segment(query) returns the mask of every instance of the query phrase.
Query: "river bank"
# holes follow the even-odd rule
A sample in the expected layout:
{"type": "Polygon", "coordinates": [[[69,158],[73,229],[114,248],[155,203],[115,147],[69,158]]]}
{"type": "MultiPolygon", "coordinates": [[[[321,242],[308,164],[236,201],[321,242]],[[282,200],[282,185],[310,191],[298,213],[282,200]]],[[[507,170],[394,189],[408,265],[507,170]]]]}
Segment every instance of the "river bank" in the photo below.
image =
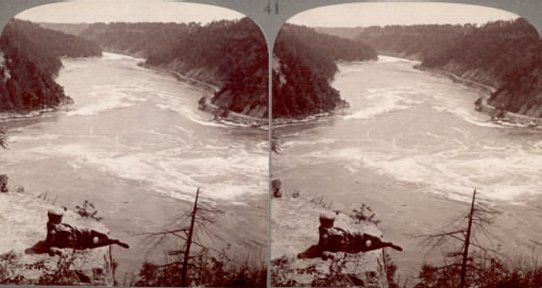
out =
{"type": "Polygon", "coordinates": [[[12,112],[4,112],[0,113],[0,121],[11,121],[27,119],[33,118],[44,117],[47,113],[51,113],[57,111],[58,111],[58,109],[48,108],[47,109],[43,109],[24,113],[24,112],[20,113],[12,112]]]}
{"type": "Polygon", "coordinates": [[[39,117],[43,117],[47,114],[67,109],[71,105],[75,102],[68,96],[58,107],[50,108],[46,108],[32,111],[22,112],[0,112],[0,121],[8,121],[26,119],[39,117]]]}
{"type": "Polygon", "coordinates": [[[212,103],[212,99],[217,91],[219,91],[219,87],[212,84],[195,79],[182,74],[170,68],[154,66],[143,63],[139,66],[169,75],[180,81],[193,85],[202,89],[203,90],[203,94],[198,102],[199,106],[199,110],[208,112],[214,115],[214,119],[215,121],[229,125],[240,126],[244,126],[263,129],[267,130],[267,126],[270,120],[266,118],[259,118],[246,115],[229,110],[224,109],[212,103]]]}
{"type": "Polygon", "coordinates": [[[462,77],[451,72],[439,69],[432,69],[423,67],[420,65],[415,65],[415,68],[423,71],[427,71],[436,75],[442,75],[449,78],[454,82],[476,89],[483,94],[474,102],[474,109],[491,117],[491,121],[498,124],[509,126],[513,126],[533,128],[542,129],[542,118],[532,117],[507,111],[496,107],[489,104],[488,101],[492,94],[496,92],[497,88],[462,77]]]}

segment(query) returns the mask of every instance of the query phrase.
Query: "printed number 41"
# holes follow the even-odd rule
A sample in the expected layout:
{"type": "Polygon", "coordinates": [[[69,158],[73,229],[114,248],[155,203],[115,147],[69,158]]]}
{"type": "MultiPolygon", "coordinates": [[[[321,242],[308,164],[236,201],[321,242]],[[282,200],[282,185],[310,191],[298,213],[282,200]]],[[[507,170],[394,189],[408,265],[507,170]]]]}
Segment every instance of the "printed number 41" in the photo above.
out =
{"type": "Polygon", "coordinates": [[[279,14],[279,5],[278,1],[280,0],[268,0],[268,3],[264,9],[264,10],[267,14],[271,14],[273,10],[272,7],[274,6],[274,10],[275,14],[279,14]],[[272,5],[273,3],[274,5],[272,5]]]}

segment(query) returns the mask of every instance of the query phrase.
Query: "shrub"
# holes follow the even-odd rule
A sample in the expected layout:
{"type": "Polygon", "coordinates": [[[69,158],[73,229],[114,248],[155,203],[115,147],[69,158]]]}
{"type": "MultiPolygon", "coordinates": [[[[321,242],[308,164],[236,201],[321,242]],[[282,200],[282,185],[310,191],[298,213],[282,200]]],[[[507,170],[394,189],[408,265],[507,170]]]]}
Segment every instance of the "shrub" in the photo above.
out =
{"type": "Polygon", "coordinates": [[[95,221],[100,221],[104,218],[96,215],[98,212],[93,203],[92,203],[87,200],[85,200],[83,204],[81,206],[79,205],[76,206],[76,211],[81,217],[86,218],[91,218],[97,220],[95,221]]]}

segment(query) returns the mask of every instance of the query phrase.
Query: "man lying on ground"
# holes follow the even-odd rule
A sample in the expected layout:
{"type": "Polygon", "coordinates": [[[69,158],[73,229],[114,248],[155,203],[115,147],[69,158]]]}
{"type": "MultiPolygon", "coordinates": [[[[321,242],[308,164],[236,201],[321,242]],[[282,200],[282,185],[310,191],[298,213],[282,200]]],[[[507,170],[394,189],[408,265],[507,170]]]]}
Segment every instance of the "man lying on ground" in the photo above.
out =
{"type": "Polygon", "coordinates": [[[385,242],[379,237],[369,234],[355,231],[351,231],[338,227],[334,227],[335,214],[330,212],[331,213],[323,213],[320,215],[319,238],[318,244],[310,248],[306,251],[298,255],[299,258],[303,258],[322,257],[323,259],[334,258],[336,252],[355,253],[364,252],[389,247],[399,251],[403,251],[402,247],[396,245],[391,242],[385,242]]]}
{"type": "Polygon", "coordinates": [[[70,248],[80,250],[94,248],[116,244],[124,248],[129,248],[128,244],[124,243],[117,239],[110,238],[105,234],[95,230],[75,227],[65,223],[62,223],[62,218],[65,212],[61,209],[52,209],[48,211],[48,215],[46,245],[49,249],[49,254],[61,254],[63,248],[70,248]]]}

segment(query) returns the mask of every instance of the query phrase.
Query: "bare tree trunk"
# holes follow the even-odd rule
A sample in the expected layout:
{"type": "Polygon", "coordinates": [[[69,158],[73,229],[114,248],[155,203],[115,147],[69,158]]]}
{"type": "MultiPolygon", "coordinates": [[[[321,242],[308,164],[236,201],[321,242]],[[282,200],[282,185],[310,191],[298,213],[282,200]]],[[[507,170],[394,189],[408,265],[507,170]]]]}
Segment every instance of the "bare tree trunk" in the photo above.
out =
{"type": "Polygon", "coordinates": [[[473,219],[474,212],[474,208],[476,193],[476,189],[474,189],[472,200],[471,207],[468,219],[468,224],[466,233],[465,237],[463,254],[462,256],[461,275],[460,273],[461,281],[461,286],[459,286],[463,288],[466,287],[466,276],[468,256],[469,244],[470,246],[471,231],[473,219]]]}
{"type": "Polygon", "coordinates": [[[200,190],[198,186],[195,199],[192,213],[191,217],[191,221],[189,231],[187,236],[186,245],[185,249],[181,274],[181,284],[184,288],[188,286],[187,271],[188,273],[188,262],[191,244],[196,215],[197,209],[197,204],[200,190]]]}
{"type": "Polygon", "coordinates": [[[7,143],[7,136],[5,128],[1,123],[0,125],[0,147],[6,149],[8,148],[7,143]]]}
{"type": "Polygon", "coordinates": [[[116,269],[114,261],[112,254],[112,247],[113,246],[109,245],[109,264],[111,269],[113,284],[113,286],[117,286],[117,282],[115,272],[116,274],[116,269]]]}

